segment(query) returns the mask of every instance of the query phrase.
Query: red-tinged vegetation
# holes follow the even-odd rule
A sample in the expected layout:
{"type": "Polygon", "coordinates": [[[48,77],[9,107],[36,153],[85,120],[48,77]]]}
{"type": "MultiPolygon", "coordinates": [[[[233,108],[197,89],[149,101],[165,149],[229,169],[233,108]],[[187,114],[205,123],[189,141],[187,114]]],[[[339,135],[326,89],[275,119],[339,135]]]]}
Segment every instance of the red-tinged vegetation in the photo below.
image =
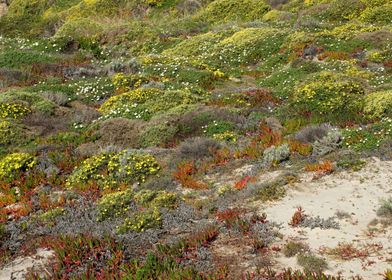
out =
{"type": "Polygon", "coordinates": [[[298,207],[296,211],[293,215],[289,224],[290,225],[294,227],[296,227],[300,225],[304,220],[306,215],[305,214],[303,209],[301,208],[303,207],[298,207]]]}
{"type": "Polygon", "coordinates": [[[248,183],[255,180],[255,177],[247,176],[245,176],[245,177],[235,183],[234,188],[238,190],[241,190],[245,188],[248,183]]]}
{"type": "Polygon", "coordinates": [[[326,175],[331,174],[334,170],[334,166],[332,162],[328,160],[325,161],[320,163],[312,164],[308,164],[305,166],[305,170],[309,172],[316,172],[317,175],[326,175]]]}
{"type": "Polygon", "coordinates": [[[288,143],[291,155],[292,154],[298,154],[302,156],[310,156],[312,153],[312,146],[309,144],[305,143],[301,143],[300,141],[292,139],[291,139],[287,141],[289,142],[288,143]]]}
{"type": "Polygon", "coordinates": [[[194,162],[192,162],[188,161],[181,164],[177,166],[177,171],[173,173],[173,175],[174,179],[178,181],[184,188],[194,189],[196,190],[205,189],[209,188],[207,184],[199,181],[194,178],[194,175],[196,175],[198,171],[194,162]]]}
{"type": "Polygon", "coordinates": [[[230,228],[231,227],[240,219],[240,216],[247,212],[245,211],[247,210],[240,208],[234,208],[230,209],[227,209],[222,211],[218,211],[216,214],[216,217],[218,221],[223,222],[226,226],[230,228]]]}

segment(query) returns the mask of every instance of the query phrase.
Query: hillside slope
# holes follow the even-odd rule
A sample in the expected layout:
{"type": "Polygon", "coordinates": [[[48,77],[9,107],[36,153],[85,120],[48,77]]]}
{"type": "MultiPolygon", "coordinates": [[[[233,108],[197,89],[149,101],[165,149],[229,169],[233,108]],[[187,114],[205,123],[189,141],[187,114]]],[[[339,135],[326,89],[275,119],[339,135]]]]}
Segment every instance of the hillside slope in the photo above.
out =
{"type": "Polygon", "coordinates": [[[392,279],[391,249],[392,209],[392,2],[388,0],[4,0],[0,2],[0,279],[352,279],[392,279]]]}

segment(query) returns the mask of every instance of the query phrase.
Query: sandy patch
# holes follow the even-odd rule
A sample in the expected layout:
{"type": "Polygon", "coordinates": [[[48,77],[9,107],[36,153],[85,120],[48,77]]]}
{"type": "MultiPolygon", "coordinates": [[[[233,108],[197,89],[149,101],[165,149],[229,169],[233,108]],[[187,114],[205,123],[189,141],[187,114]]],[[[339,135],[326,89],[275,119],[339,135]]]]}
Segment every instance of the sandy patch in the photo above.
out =
{"type": "Polygon", "coordinates": [[[0,280],[14,280],[25,279],[25,275],[28,270],[33,268],[38,271],[43,270],[45,266],[48,262],[51,257],[53,256],[54,252],[46,249],[38,249],[35,255],[31,256],[24,257],[20,257],[16,259],[10,263],[0,270],[0,280]]]}
{"type": "MultiPolygon", "coordinates": [[[[259,210],[265,212],[271,221],[282,223],[281,231],[284,235],[286,240],[303,240],[315,254],[320,254],[319,250],[323,247],[335,247],[341,242],[348,242],[360,247],[369,244],[379,244],[383,247],[364,259],[356,259],[344,261],[325,255],[329,265],[328,273],[336,274],[340,273],[345,277],[359,275],[367,279],[384,279],[381,275],[385,270],[391,267],[392,251],[392,228],[388,228],[369,234],[369,223],[377,217],[376,212],[380,204],[380,200],[392,196],[392,161],[382,161],[372,158],[363,169],[357,172],[341,172],[327,176],[315,181],[310,181],[309,176],[305,176],[301,182],[295,184],[288,192],[287,196],[281,200],[259,210]],[[308,216],[319,216],[325,219],[334,216],[337,210],[347,212],[350,217],[338,221],[341,229],[327,229],[293,228],[287,224],[298,206],[302,207],[308,216]]],[[[294,258],[286,258],[282,256],[277,258],[279,268],[290,267],[299,268],[294,258]]]]}

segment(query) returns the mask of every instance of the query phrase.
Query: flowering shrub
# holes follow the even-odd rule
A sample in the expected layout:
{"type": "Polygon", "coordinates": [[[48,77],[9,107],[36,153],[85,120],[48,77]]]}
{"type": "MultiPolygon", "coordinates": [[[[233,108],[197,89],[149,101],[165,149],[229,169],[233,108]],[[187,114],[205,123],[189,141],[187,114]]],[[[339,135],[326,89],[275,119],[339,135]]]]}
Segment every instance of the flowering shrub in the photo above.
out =
{"type": "Polygon", "coordinates": [[[154,208],[155,209],[135,213],[132,217],[128,218],[125,219],[124,223],[117,228],[118,233],[122,234],[126,233],[130,231],[142,232],[146,230],[147,229],[160,226],[162,221],[161,220],[161,215],[158,209],[154,208]]]}
{"type": "Polygon", "coordinates": [[[225,121],[220,121],[214,120],[209,124],[205,126],[201,127],[203,128],[203,132],[207,135],[205,136],[215,137],[215,135],[217,135],[225,133],[230,132],[235,128],[233,123],[225,121]]]}
{"type": "Polygon", "coordinates": [[[161,7],[165,2],[165,0],[142,0],[143,3],[154,7],[154,6],[161,7]]]}
{"type": "Polygon", "coordinates": [[[206,8],[200,15],[201,18],[209,22],[216,23],[225,22],[235,20],[251,21],[253,20],[262,19],[263,15],[270,10],[270,6],[260,1],[256,0],[245,0],[241,1],[231,0],[217,0],[209,4],[206,8]]]}
{"type": "Polygon", "coordinates": [[[157,174],[161,168],[152,155],[135,153],[129,150],[125,150],[118,153],[103,153],[89,158],[82,162],[80,166],[76,168],[67,180],[67,186],[71,187],[80,184],[86,184],[92,181],[96,181],[105,188],[120,182],[136,182],[143,183],[148,176],[157,174]]]}
{"type": "Polygon", "coordinates": [[[129,209],[129,205],[131,201],[133,196],[133,192],[129,190],[121,191],[108,194],[104,195],[97,203],[97,209],[99,213],[98,218],[98,222],[108,218],[121,216],[126,213],[129,209]]]}
{"type": "Polygon", "coordinates": [[[96,155],[89,158],[82,162],[81,165],[74,170],[67,180],[67,186],[73,186],[77,184],[87,183],[91,180],[100,181],[104,181],[107,177],[102,172],[107,168],[111,155],[106,153],[101,153],[103,154],[96,155]]]}
{"type": "Polygon", "coordinates": [[[148,82],[148,79],[140,75],[136,74],[126,75],[123,73],[118,73],[112,77],[112,82],[117,92],[126,92],[140,87],[143,83],[148,82]]]}
{"type": "Polygon", "coordinates": [[[378,7],[368,8],[361,14],[360,18],[362,21],[374,24],[374,23],[383,24],[391,24],[392,22],[391,16],[392,12],[392,4],[390,3],[386,4],[378,7]]]}
{"type": "Polygon", "coordinates": [[[392,116],[392,90],[386,90],[388,91],[376,92],[372,93],[366,96],[365,101],[364,108],[364,112],[372,118],[380,118],[385,117],[392,116]]]}
{"type": "Polygon", "coordinates": [[[100,111],[103,115],[103,119],[118,117],[122,117],[132,119],[139,119],[148,120],[155,114],[162,112],[166,112],[169,110],[174,110],[182,105],[195,103],[202,100],[202,97],[192,93],[188,90],[178,91],[165,91],[153,88],[141,88],[125,93],[111,97],[101,106],[100,111]]]}
{"type": "Polygon", "coordinates": [[[120,95],[114,96],[109,99],[101,106],[100,111],[102,114],[114,117],[118,117],[139,118],[145,119],[146,117],[142,113],[138,107],[139,104],[147,101],[147,99],[154,99],[157,95],[162,94],[162,91],[157,89],[137,89],[120,95]]]}
{"type": "Polygon", "coordinates": [[[171,193],[164,191],[154,191],[146,189],[138,192],[134,195],[134,198],[135,202],[144,206],[151,207],[160,207],[173,208],[177,205],[177,201],[178,199],[176,194],[175,193],[171,193]]]}
{"type": "Polygon", "coordinates": [[[110,96],[113,91],[113,87],[109,79],[100,77],[89,80],[82,80],[69,85],[71,88],[75,88],[75,94],[76,98],[89,102],[97,102],[102,100],[110,96]]]}
{"type": "Polygon", "coordinates": [[[19,128],[8,120],[1,120],[0,118],[0,145],[8,145],[13,143],[17,143],[19,134],[19,128]]]}
{"type": "Polygon", "coordinates": [[[20,172],[27,171],[31,169],[36,163],[36,158],[33,156],[29,154],[25,153],[14,153],[6,156],[0,160],[0,180],[5,180],[7,181],[15,179],[15,176],[20,172]]]}
{"type": "Polygon", "coordinates": [[[148,154],[138,154],[128,150],[124,150],[116,154],[111,157],[108,163],[108,170],[109,174],[113,174],[117,178],[128,180],[132,177],[131,181],[135,181],[143,183],[148,176],[157,174],[161,168],[154,157],[148,154]]]}
{"type": "Polygon", "coordinates": [[[343,137],[343,145],[344,147],[352,149],[356,151],[360,151],[376,149],[380,146],[381,142],[392,137],[392,118],[383,118],[379,122],[364,128],[365,127],[348,128],[342,131],[343,137]]]}
{"type": "Polygon", "coordinates": [[[350,78],[339,74],[335,74],[331,72],[321,72],[306,83],[298,86],[294,93],[293,101],[303,109],[311,112],[315,114],[325,115],[329,114],[357,112],[361,105],[361,101],[364,94],[364,90],[361,84],[350,78]]]}
{"type": "Polygon", "coordinates": [[[279,51],[286,37],[286,33],[284,31],[271,28],[267,28],[246,28],[235,33],[231,36],[222,40],[216,46],[215,52],[211,54],[213,58],[228,67],[241,64],[250,63],[263,60],[279,51]]]}
{"type": "Polygon", "coordinates": [[[229,131],[225,131],[225,132],[213,134],[213,138],[219,141],[234,142],[236,142],[238,137],[235,132],[229,131]]]}
{"type": "Polygon", "coordinates": [[[0,106],[0,118],[7,118],[18,119],[24,117],[32,111],[29,108],[22,104],[18,103],[1,103],[0,106]]]}
{"type": "Polygon", "coordinates": [[[381,29],[380,27],[372,26],[367,26],[363,24],[360,24],[356,22],[350,22],[336,27],[331,30],[324,30],[318,34],[322,36],[329,36],[340,39],[347,40],[352,38],[361,33],[368,32],[376,31],[381,29]]]}

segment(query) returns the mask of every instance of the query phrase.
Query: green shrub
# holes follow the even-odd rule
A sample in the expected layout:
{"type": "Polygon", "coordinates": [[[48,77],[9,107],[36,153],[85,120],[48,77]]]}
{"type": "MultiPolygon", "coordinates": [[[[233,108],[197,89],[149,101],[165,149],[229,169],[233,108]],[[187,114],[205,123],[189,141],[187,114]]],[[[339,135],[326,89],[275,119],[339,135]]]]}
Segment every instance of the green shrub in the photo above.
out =
{"type": "Polygon", "coordinates": [[[0,146],[16,145],[26,140],[25,135],[23,135],[22,129],[19,125],[14,123],[7,120],[1,120],[0,118],[0,146]]]}
{"type": "Polygon", "coordinates": [[[364,92],[364,89],[360,83],[350,77],[330,72],[321,72],[296,88],[293,97],[294,103],[302,109],[317,115],[348,114],[357,112],[361,109],[364,92]]]}
{"type": "Polygon", "coordinates": [[[154,157],[148,154],[135,153],[130,150],[124,150],[118,153],[102,153],[91,157],[82,162],[80,166],[76,168],[68,178],[66,183],[68,187],[73,187],[79,185],[87,184],[92,181],[95,181],[105,189],[120,183],[122,182],[135,183],[135,182],[144,183],[148,176],[157,174],[159,172],[160,168],[154,157]]]}
{"type": "Polygon", "coordinates": [[[110,218],[114,217],[118,217],[126,213],[130,209],[129,206],[132,200],[133,196],[133,192],[129,190],[124,191],[120,191],[104,195],[97,203],[98,217],[98,221],[101,221],[110,218]]]}
{"type": "Polygon", "coordinates": [[[372,118],[392,117],[392,90],[388,90],[386,91],[378,92],[374,92],[370,94],[365,97],[364,112],[372,118]]]}
{"type": "Polygon", "coordinates": [[[0,67],[15,68],[20,68],[24,67],[29,66],[35,63],[49,63],[61,60],[60,58],[49,54],[45,53],[30,51],[28,52],[20,50],[8,50],[0,53],[0,67]]]}
{"type": "Polygon", "coordinates": [[[132,217],[128,218],[125,219],[124,223],[117,228],[117,230],[119,234],[123,234],[132,231],[138,232],[142,232],[150,228],[159,227],[161,224],[161,215],[157,208],[155,208],[151,210],[147,210],[143,212],[139,212],[135,213],[132,217]]]}
{"type": "Polygon", "coordinates": [[[300,253],[304,253],[308,248],[304,243],[291,241],[284,246],[283,250],[283,254],[287,257],[292,257],[300,253]]]}
{"type": "Polygon", "coordinates": [[[165,124],[161,124],[149,125],[140,133],[139,140],[140,138],[139,142],[142,147],[151,147],[169,143],[170,141],[174,139],[175,136],[178,132],[179,131],[177,126],[163,123],[165,124]]]}
{"type": "Polygon", "coordinates": [[[316,256],[310,255],[301,254],[297,256],[297,261],[299,265],[303,267],[306,271],[315,272],[322,272],[322,271],[327,269],[329,267],[328,266],[327,262],[323,259],[316,256]]]}
{"type": "MultiPolygon", "coordinates": [[[[13,90],[4,93],[0,95],[0,106],[4,106],[4,115],[7,110],[11,118],[20,117],[27,115],[30,111],[43,113],[48,115],[53,113],[56,107],[56,104],[35,93],[33,93],[22,91],[17,91],[13,90]],[[15,113],[18,111],[20,113],[15,113]],[[9,109],[6,108],[9,107],[9,109]]],[[[1,109],[0,111],[0,118],[1,116],[1,109]]]]}
{"type": "Polygon", "coordinates": [[[392,118],[384,118],[379,122],[365,127],[348,128],[342,131],[343,137],[343,145],[344,147],[352,149],[356,151],[360,151],[373,150],[377,149],[384,140],[391,139],[392,135],[392,118]]]}
{"type": "Polygon", "coordinates": [[[213,137],[220,135],[224,133],[230,132],[235,129],[235,125],[232,122],[215,120],[203,127],[203,131],[206,136],[213,137]]]}
{"type": "Polygon", "coordinates": [[[6,156],[0,159],[0,180],[11,181],[21,172],[27,171],[34,167],[36,163],[36,158],[30,154],[24,153],[14,153],[6,156]]]}
{"type": "Polygon", "coordinates": [[[66,21],[56,33],[54,37],[61,38],[72,38],[78,41],[82,41],[86,38],[92,38],[103,30],[102,26],[96,22],[91,19],[83,18],[76,18],[78,19],[70,20],[66,21]]]}
{"type": "Polygon", "coordinates": [[[378,7],[368,8],[361,14],[360,19],[365,22],[373,24],[375,23],[382,24],[390,24],[392,23],[392,19],[391,14],[392,16],[392,4],[390,3],[378,7]]]}
{"type": "Polygon", "coordinates": [[[271,9],[270,5],[265,4],[265,2],[260,0],[245,0],[241,1],[231,0],[217,0],[210,3],[199,15],[200,18],[210,23],[219,23],[238,20],[241,21],[252,21],[262,19],[263,15],[271,9]]]}
{"type": "Polygon", "coordinates": [[[203,97],[194,94],[188,90],[175,91],[171,90],[165,91],[159,89],[149,88],[141,88],[129,92],[111,97],[101,106],[100,111],[103,115],[104,119],[118,117],[133,119],[139,119],[148,120],[153,116],[159,113],[167,113],[175,110],[183,105],[196,103],[197,102],[203,100],[203,97]]]}
{"type": "Polygon", "coordinates": [[[30,108],[24,105],[25,104],[15,103],[0,103],[0,118],[7,119],[19,119],[24,117],[31,112],[30,108]]]}
{"type": "Polygon", "coordinates": [[[285,196],[286,192],[286,191],[281,181],[274,181],[270,183],[268,183],[263,185],[257,190],[255,198],[264,202],[278,200],[285,196]]]}
{"type": "Polygon", "coordinates": [[[382,201],[380,208],[377,211],[377,215],[381,217],[388,218],[392,218],[392,198],[388,198],[388,199],[382,201]]]}
{"type": "Polygon", "coordinates": [[[42,33],[41,24],[41,17],[45,10],[48,6],[49,1],[45,0],[13,0],[10,4],[8,11],[6,15],[0,19],[0,30],[6,32],[16,34],[14,33],[19,33],[32,35],[36,35],[42,33]]]}
{"type": "Polygon", "coordinates": [[[154,191],[146,189],[136,192],[134,198],[136,203],[140,204],[146,207],[158,207],[173,208],[177,206],[178,200],[177,196],[175,193],[171,193],[164,191],[154,191]]]}

